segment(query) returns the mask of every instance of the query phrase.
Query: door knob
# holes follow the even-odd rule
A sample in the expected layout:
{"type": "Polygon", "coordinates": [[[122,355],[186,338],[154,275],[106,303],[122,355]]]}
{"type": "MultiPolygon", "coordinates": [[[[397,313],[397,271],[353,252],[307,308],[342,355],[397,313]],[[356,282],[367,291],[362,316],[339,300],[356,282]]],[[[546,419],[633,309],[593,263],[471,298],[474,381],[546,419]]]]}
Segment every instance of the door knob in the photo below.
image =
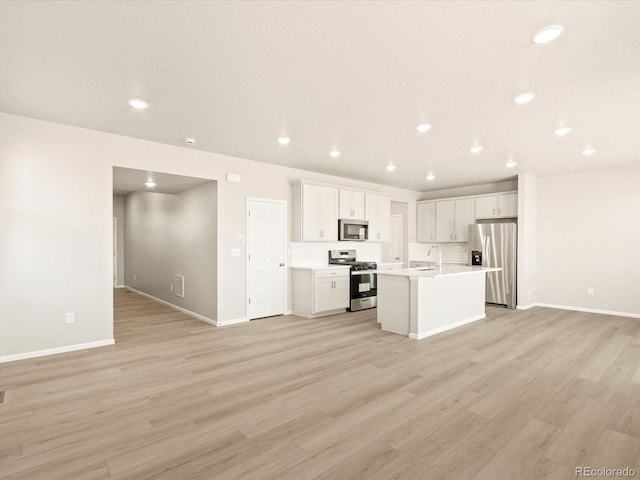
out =
{"type": "Polygon", "coordinates": [[[279,266],[282,267],[286,264],[283,263],[280,263],[279,266]]]}

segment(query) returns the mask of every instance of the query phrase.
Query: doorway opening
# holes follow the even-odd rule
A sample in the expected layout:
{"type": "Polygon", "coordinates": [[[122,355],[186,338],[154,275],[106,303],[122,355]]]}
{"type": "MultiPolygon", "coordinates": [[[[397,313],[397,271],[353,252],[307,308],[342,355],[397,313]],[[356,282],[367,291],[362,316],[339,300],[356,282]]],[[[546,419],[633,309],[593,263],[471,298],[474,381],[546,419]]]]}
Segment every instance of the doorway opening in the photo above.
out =
{"type": "MultiPolygon", "coordinates": [[[[114,167],[113,172],[114,283],[116,287],[124,288],[209,323],[216,324],[217,302],[217,182],[209,179],[183,176],[151,171],[114,167]]],[[[145,308],[154,309],[148,301],[145,308]]]]}

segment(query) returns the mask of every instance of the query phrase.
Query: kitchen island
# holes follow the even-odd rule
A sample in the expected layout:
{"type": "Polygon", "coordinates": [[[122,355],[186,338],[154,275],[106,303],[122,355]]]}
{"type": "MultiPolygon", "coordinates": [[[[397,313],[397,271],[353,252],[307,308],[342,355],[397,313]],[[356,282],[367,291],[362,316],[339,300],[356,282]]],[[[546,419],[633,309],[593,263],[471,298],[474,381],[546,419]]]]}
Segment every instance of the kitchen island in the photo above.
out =
{"type": "Polygon", "coordinates": [[[499,268],[459,265],[447,265],[440,267],[414,268],[378,271],[377,310],[377,318],[383,330],[405,335],[413,339],[421,339],[486,317],[485,310],[485,299],[486,273],[501,270],[499,268]]]}

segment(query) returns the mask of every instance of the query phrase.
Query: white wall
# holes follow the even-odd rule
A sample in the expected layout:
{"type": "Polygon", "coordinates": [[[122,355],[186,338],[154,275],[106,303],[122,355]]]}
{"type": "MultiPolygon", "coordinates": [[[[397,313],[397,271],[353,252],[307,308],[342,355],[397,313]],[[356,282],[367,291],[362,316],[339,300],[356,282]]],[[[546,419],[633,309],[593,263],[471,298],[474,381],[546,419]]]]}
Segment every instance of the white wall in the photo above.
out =
{"type": "Polygon", "coordinates": [[[116,286],[124,286],[125,265],[124,256],[125,251],[124,236],[125,225],[124,202],[125,197],[120,195],[113,195],[113,215],[117,220],[117,252],[116,286]]]}
{"type": "Polygon", "coordinates": [[[640,167],[635,167],[594,170],[577,174],[539,177],[537,181],[537,227],[538,301],[544,304],[557,305],[640,315],[640,297],[638,291],[640,281],[640,167]],[[589,287],[594,288],[595,295],[586,295],[589,287]]]}
{"type": "Polygon", "coordinates": [[[216,307],[217,259],[216,182],[210,182],[175,195],[150,192],[136,192],[126,196],[125,203],[125,227],[126,285],[177,306],[215,321],[217,312],[216,307]],[[175,275],[184,275],[184,297],[176,296],[173,290],[175,275]]]}
{"type": "MultiPolygon", "coordinates": [[[[0,238],[1,303],[3,307],[3,316],[0,322],[0,356],[113,338],[112,271],[112,167],[117,166],[218,180],[218,303],[216,320],[223,321],[246,318],[246,245],[236,243],[238,233],[246,236],[246,200],[248,196],[289,201],[288,223],[291,227],[290,180],[305,179],[388,193],[394,201],[409,202],[409,218],[415,218],[415,200],[420,196],[418,192],[283,167],[180,147],[162,144],[0,113],[0,219],[2,223],[0,238]],[[224,179],[227,172],[241,174],[241,183],[228,183],[224,179]],[[65,312],[76,312],[76,322],[70,325],[65,323],[65,312]],[[241,257],[231,257],[231,249],[241,248],[241,257]]],[[[415,241],[415,223],[409,222],[409,241],[415,241]]]]}
{"type": "Polygon", "coordinates": [[[525,308],[537,302],[538,289],[537,264],[537,178],[527,174],[520,174],[518,181],[518,241],[517,264],[517,304],[519,308],[525,308]]]}

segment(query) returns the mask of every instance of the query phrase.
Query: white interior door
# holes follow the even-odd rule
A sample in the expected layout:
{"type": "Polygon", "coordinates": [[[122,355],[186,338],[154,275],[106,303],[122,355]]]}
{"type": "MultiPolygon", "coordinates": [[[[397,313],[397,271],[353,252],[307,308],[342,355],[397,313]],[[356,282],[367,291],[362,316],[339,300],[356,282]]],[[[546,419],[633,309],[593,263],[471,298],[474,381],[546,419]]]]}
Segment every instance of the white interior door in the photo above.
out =
{"type": "Polygon", "coordinates": [[[248,205],[248,319],[284,314],[285,269],[285,216],[286,204],[282,202],[250,199],[248,205]]]}
{"type": "Polygon", "coordinates": [[[390,241],[383,243],[383,261],[388,262],[403,262],[402,255],[402,215],[390,215],[390,241]]]}

